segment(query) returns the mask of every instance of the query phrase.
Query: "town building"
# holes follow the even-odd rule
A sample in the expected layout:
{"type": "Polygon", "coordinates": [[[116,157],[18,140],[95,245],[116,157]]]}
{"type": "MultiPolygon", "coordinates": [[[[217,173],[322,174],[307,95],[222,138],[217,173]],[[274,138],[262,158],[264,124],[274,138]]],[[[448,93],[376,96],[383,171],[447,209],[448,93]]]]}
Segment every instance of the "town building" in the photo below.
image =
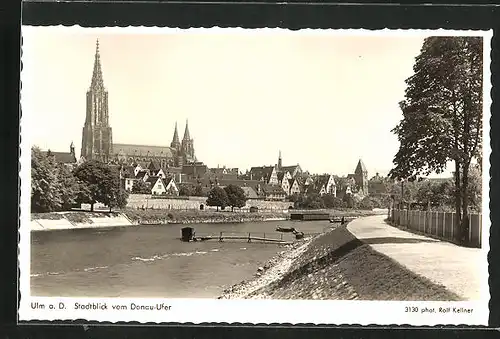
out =
{"type": "Polygon", "coordinates": [[[55,152],[50,150],[50,149],[45,152],[41,153],[44,154],[48,156],[53,156],[56,162],[60,164],[63,164],[71,168],[77,165],[77,159],[75,154],[75,150],[73,142],[71,142],[70,147],[70,152],[55,152]]]}

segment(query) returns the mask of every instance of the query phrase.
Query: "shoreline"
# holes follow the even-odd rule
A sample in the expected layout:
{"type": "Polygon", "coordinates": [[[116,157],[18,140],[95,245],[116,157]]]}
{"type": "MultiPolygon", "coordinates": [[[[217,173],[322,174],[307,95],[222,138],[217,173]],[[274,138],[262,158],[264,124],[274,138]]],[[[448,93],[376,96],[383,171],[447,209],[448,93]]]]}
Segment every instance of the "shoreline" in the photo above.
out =
{"type": "MultiPolygon", "coordinates": [[[[173,210],[144,210],[126,209],[112,212],[96,211],[92,212],[88,211],[73,211],[42,213],[32,213],[30,229],[33,232],[79,229],[105,228],[156,225],[210,224],[223,224],[261,222],[282,221],[290,220],[289,214],[282,212],[258,212],[254,213],[244,212],[217,211],[173,210]]],[[[360,217],[370,214],[378,214],[374,211],[372,212],[366,211],[351,210],[349,211],[335,211],[334,213],[340,215],[360,217]]]]}
{"type": "Polygon", "coordinates": [[[424,276],[418,274],[385,255],[378,252],[354,236],[347,228],[348,222],[328,231],[287,246],[287,249],[279,253],[257,269],[253,277],[223,289],[218,299],[243,299],[348,300],[421,300],[457,301],[464,299],[442,285],[433,282],[424,276]]]}

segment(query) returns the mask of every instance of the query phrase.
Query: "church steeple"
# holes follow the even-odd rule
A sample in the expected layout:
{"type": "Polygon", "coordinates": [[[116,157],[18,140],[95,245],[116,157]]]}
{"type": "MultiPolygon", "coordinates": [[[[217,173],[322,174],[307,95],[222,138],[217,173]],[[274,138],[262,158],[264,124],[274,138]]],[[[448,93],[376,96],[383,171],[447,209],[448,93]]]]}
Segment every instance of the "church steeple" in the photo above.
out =
{"type": "Polygon", "coordinates": [[[175,124],[175,128],[173,138],[171,143],[171,147],[176,149],[179,150],[181,145],[179,139],[178,133],[177,122],[175,124]]]}
{"type": "Polygon", "coordinates": [[[184,134],[183,139],[181,145],[181,151],[184,163],[189,163],[195,161],[194,148],[194,143],[193,139],[190,138],[190,135],[188,125],[188,121],[186,118],[186,125],[184,134]]]}
{"type": "Polygon", "coordinates": [[[281,149],[279,152],[279,156],[278,160],[277,169],[280,170],[282,169],[282,164],[281,149]]]}
{"type": "Polygon", "coordinates": [[[97,160],[107,162],[111,160],[112,154],[112,130],[109,124],[108,99],[108,93],[104,87],[101,65],[99,46],[99,41],[97,40],[92,78],[90,87],[86,95],[86,118],[82,135],[82,147],[81,156],[87,160],[97,160]]]}
{"type": "Polygon", "coordinates": [[[188,121],[186,118],[186,123],[184,135],[183,140],[189,141],[190,139],[191,141],[188,125],[188,121]]]}
{"type": "Polygon", "coordinates": [[[91,84],[91,88],[103,88],[104,86],[103,78],[100,59],[99,46],[99,41],[97,38],[96,44],[96,48],[94,64],[92,79],[91,84]]]}

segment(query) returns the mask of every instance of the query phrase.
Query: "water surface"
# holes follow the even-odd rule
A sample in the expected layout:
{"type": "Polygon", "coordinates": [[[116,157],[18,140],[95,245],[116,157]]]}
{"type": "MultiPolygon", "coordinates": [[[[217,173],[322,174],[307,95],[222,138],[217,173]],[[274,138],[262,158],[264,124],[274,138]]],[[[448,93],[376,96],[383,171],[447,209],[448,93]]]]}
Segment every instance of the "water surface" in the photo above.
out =
{"type": "MultiPolygon", "coordinates": [[[[285,250],[281,245],[239,241],[212,241],[185,243],[180,241],[180,229],[187,225],[149,225],[139,226],[32,232],[31,261],[31,294],[38,296],[107,297],[164,297],[177,298],[204,297],[211,298],[219,296],[223,289],[253,276],[257,268],[279,252],[285,250]]],[[[257,236],[280,237],[274,230],[277,225],[288,227],[292,226],[305,233],[320,233],[330,228],[329,221],[296,222],[292,221],[270,221],[229,224],[197,224],[193,225],[197,235],[225,233],[249,233],[257,236]]],[[[284,234],[284,240],[292,239],[291,234],[284,234]]]]}

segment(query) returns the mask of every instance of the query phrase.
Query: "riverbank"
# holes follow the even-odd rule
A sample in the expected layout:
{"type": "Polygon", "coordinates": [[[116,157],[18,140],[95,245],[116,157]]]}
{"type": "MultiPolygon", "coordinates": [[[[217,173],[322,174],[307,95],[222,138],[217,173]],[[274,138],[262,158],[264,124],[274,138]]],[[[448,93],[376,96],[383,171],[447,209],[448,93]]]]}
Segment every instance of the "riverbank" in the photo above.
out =
{"type": "Polygon", "coordinates": [[[288,215],[282,211],[249,213],[249,212],[214,211],[186,210],[160,210],[148,209],[144,210],[140,209],[126,209],[122,211],[132,222],[142,225],[180,224],[222,223],[237,223],[263,221],[282,220],[288,219],[288,215]]]}
{"type": "Polygon", "coordinates": [[[33,213],[31,216],[31,231],[42,231],[61,230],[72,229],[95,228],[120,227],[127,226],[132,226],[135,224],[122,213],[116,212],[96,212],[68,211],[66,212],[38,213],[33,213]]]}
{"type": "Polygon", "coordinates": [[[461,298],[444,287],[412,272],[388,257],[372,249],[369,245],[362,242],[346,229],[344,225],[305,241],[300,244],[294,244],[286,253],[281,253],[270,261],[264,266],[259,268],[254,278],[249,281],[244,281],[225,290],[220,299],[322,299],[345,300],[460,300],[461,298]]]}
{"type": "MultiPolygon", "coordinates": [[[[191,224],[220,223],[237,223],[271,221],[281,221],[290,219],[290,214],[288,210],[246,212],[225,210],[226,211],[198,210],[140,209],[131,209],[127,208],[122,210],[113,212],[102,211],[98,212],[82,211],[53,212],[49,213],[33,213],[31,216],[31,231],[42,231],[87,228],[109,227],[141,225],[191,224]]],[[[358,217],[370,215],[380,214],[374,211],[358,210],[321,210],[337,217],[358,217]]]]}

